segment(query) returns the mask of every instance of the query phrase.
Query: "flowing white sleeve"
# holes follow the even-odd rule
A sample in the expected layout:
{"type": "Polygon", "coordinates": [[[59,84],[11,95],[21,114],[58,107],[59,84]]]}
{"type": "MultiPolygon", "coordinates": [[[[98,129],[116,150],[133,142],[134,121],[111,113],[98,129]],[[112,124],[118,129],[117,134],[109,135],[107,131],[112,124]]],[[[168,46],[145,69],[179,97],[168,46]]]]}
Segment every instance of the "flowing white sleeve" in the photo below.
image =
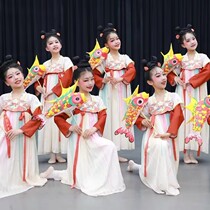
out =
{"type": "Polygon", "coordinates": [[[99,111],[106,109],[106,108],[104,104],[102,99],[98,96],[97,95],[99,107],[99,111]]]}
{"type": "Polygon", "coordinates": [[[172,99],[174,103],[174,107],[172,108],[175,108],[179,103],[183,108],[183,102],[179,95],[176,93],[171,93],[172,99]]]}
{"type": "Polygon", "coordinates": [[[31,112],[33,113],[38,107],[42,108],[42,105],[38,98],[34,95],[30,94],[27,96],[30,98],[30,102],[31,112]]]}
{"type": "Polygon", "coordinates": [[[71,67],[73,66],[73,64],[70,58],[68,57],[64,57],[64,69],[65,71],[71,67]]]}
{"type": "Polygon", "coordinates": [[[210,60],[206,54],[201,54],[202,59],[203,63],[203,68],[208,62],[209,64],[210,60]]]}

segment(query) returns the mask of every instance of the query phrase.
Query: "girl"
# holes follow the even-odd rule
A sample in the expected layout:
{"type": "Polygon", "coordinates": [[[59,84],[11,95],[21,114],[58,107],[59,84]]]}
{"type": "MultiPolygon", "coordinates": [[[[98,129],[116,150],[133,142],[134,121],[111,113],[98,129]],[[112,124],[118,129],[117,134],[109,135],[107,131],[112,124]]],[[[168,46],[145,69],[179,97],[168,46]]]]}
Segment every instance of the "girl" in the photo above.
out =
{"type": "MultiPolygon", "coordinates": [[[[176,68],[176,72],[172,72],[168,75],[168,79],[171,85],[177,85],[176,92],[180,95],[184,102],[185,107],[190,103],[192,97],[199,101],[204,98],[207,94],[207,82],[210,78],[210,69],[209,58],[205,54],[199,53],[196,50],[198,44],[196,38],[195,33],[191,25],[187,25],[187,27],[182,29],[179,27],[175,28],[177,33],[176,37],[180,42],[182,47],[186,49],[187,51],[183,58],[181,65],[181,70],[176,68]]],[[[185,144],[185,139],[189,134],[193,132],[191,123],[184,123],[178,131],[183,135],[177,135],[180,137],[179,140],[180,151],[184,151],[184,162],[188,164],[189,163],[199,163],[194,157],[193,150],[198,150],[198,144],[194,139],[187,144],[185,144]]],[[[203,141],[201,149],[202,152],[208,153],[209,143],[209,127],[206,121],[203,127],[201,134],[203,141]]],[[[187,122],[188,122],[192,115],[190,111],[185,108],[184,115],[187,122]]]]}
{"type": "Polygon", "coordinates": [[[177,135],[178,129],[184,119],[181,104],[181,100],[178,94],[167,92],[165,89],[167,82],[166,76],[157,61],[156,57],[153,57],[152,60],[145,65],[145,79],[149,85],[151,85],[154,89],[154,94],[149,98],[148,103],[143,110],[143,115],[137,119],[136,124],[139,129],[146,130],[143,136],[141,154],[141,165],[136,164],[131,159],[128,166],[128,171],[139,170],[139,174],[140,178],[144,184],[155,191],[156,193],[161,194],[166,193],[166,195],[179,195],[179,185],[177,179],[178,164],[179,162],[178,158],[179,154],[175,144],[177,144],[175,139],[177,135]],[[141,117],[146,115],[148,118],[141,117]]]}
{"type": "MultiPolygon", "coordinates": [[[[93,70],[96,86],[100,89],[99,94],[103,100],[107,109],[107,121],[104,132],[104,137],[112,140],[117,147],[118,151],[125,149],[129,150],[134,149],[135,146],[134,143],[130,143],[123,135],[115,136],[114,133],[118,128],[122,126],[122,121],[127,108],[125,102],[122,98],[127,98],[131,93],[130,82],[135,78],[136,72],[133,61],[126,55],[119,54],[119,51],[121,46],[121,42],[119,38],[115,29],[114,29],[112,24],[108,24],[107,28],[103,29],[100,25],[98,28],[101,32],[100,36],[102,37],[106,47],[108,47],[110,51],[107,58],[103,63],[93,70]],[[104,73],[104,78],[101,77],[104,73]]],[[[124,162],[128,159],[121,157],[119,157],[120,162],[124,162]]],[[[135,132],[132,130],[133,134],[135,132]]]]}
{"type": "MultiPolygon", "coordinates": [[[[68,87],[72,81],[72,72],[73,72],[72,68],[73,65],[69,57],[63,57],[60,53],[62,47],[61,43],[60,34],[55,31],[56,30],[52,30],[47,33],[43,32],[41,37],[46,43],[46,51],[51,52],[51,59],[45,62],[44,64],[46,67],[46,73],[40,82],[37,82],[35,85],[36,90],[41,94],[41,101],[43,105],[43,111],[44,113],[49,109],[52,103],[47,102],[53,100],[61,94],[60,81],[64,87],[68,87]]],[[[66,162],[66,160],[61,157],[60,153],[66,154],[67,140],[59,131],[52,118],[48,120],[45,126],[38,134],[38,150],[39,154],[45,154],[52,153],[48,163],[55,163],[56,161],[61,162],[66,162]]]]}
{"type": "Polygon", "coordinates": [[[118,160],[116,147],[111,141],[101,137],[103,131],[106,118],[106,110],[100,97],[91,95],[90,93],[94,86],[94,77],[87,61],[82,61],[78,64],[78,68],[74,73],[74,81],[78,80],[79,91],[85,94],[87,101],[81,107],[74,110],[71,124],[65,121],[71,116],[71,113],[63,113],[55,116],[55,121],[62,133],[67,137],[69,137],[67,153],[67,157],[68,163],[67,170],[63,171],[55,171],[52,166],[45,172],[41,174],[42,177],[53,178],[56,180],[61,180],[62,183],[70,185],[79,189],[84,193],[91,196],[108,195],[110,194],[124,191],[125,187],[120,168],[118,160]]]}
{"type": "Polygon", "coordinates": [[[34,134],[41,124],[41,121],[33,120],[36,115],[41,114],[41,105],[37,97],[24,91],[23,84],[24,79],[22,67],[12,60],[11,56],[7,56],[5,61],[0,68],[0,77],[6,84],[12,88],[12,92],[4,94],[0,96],[0,198],[20,193],[25,191],[35,186],[43,186],[48,180],[44,178],[40,178],[39,174],[36,140],[34,134]]]}

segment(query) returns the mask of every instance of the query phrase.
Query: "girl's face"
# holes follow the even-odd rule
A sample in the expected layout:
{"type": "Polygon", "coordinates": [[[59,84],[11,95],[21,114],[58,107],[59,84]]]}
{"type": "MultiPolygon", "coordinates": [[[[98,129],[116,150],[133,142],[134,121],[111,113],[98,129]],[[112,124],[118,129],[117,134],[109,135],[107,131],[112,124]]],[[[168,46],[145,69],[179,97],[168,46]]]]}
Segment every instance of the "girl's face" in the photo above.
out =
{"type": "Polygon", "coordinates": [[[46,51],[48,51],[52,54],[54,54],[59,53],[62,47],[62,46],[60,42],[56,37],[52,36],[47,40],[46,47],[46,51]]]}
{"type": "Polygon", "coordinates": [[[22,72],[19,69],[15,68],[11,68],[7,70],[5,77],[5,81],[6,85],[10,86],[13,90],[14,89],[22,88],[23,86],[24,77],[22,72]]]}
{"type": "Polygon", "coordinates": [[[182,47],[187,49],[187,51],[195,51],[198,45],[196,38],[192,33],[186,33],[183,41],[182,47]]]}
{"type": "Polygon", "coordinates": [[[81,74],[79,78],[78,83],[78,84],[80,92],[84,93],[88,93],[92,91],[95,83],[94,78],[92,72],[86,71],[82,73],[81,74]]]}
{"type": "Polygon", "coordinates": [[[115,33],[110,33],[108,37],[107,43],[104,45],[107,47],[111,50],[117,51],[119,50],[121,46],[121,42],[117,34],[115,33]]]}
{"type": "Polygon", "coordinates": [[[151,73],[151,80],[148,80],[147,82],[148,84],[153,86],[155,90],[158,89],[156,90],[161,90],[165,89],[165,88],[167,84],[167,78],[165,74],[161,68],[157,67],[153,68],[155,69],[152,69],[150,73],[151,73]]]}

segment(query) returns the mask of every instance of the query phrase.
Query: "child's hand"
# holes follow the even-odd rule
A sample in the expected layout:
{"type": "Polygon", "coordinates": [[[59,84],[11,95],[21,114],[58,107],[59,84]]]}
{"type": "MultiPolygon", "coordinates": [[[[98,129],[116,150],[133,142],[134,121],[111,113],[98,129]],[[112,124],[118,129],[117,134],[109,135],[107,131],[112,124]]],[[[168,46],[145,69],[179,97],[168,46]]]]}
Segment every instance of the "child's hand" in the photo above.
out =
{"type": "Polygon", "coordinates": [[[36,87],[36,89],[39,93],[44,94],[45,92],[45,88],[39,85],[39,86],[36,87]]]}
{"type": "Polygon", "coordinates": [[[20,129],[12,129],[6,133],[6,135],[10,140],[14,140],[14,138],[18,135],[23,133],[24,132],[20,129]]]}
{"type": "Polygon", "coordinates": [[[176,83],[177,84],[178,84],[182,86],[184,86],[184,82],[182,81],[180,77],[176,76],[174,79],[176,83]]]}
{"type": "Polygon", "coordinates": [[[146,119],[143,119],[142,121],[142,125],[148,128],[152,128],[153,127],[150,120],[146,119]]]}
{"type": "Polygon", "coordinates": [[[104,77],[102,81],[105,85],[106,83],[110,82],[111,78],[110,76],[108,77],[104,77]]]}
{"type": "Polygon", "coordinates": [[[157,134],[156,133],[155,138],[160,138],[164,140],[166,140],[170,137],[170,133],[165,133],[163,134],[157,134]]]}
{"type": "Polygon", "coordinates": [[[112,78],[110,82],[111,82],[112,85],[115,85],[123,81],[123,78],[121,77],[117,78],[112,78]]]}
{"type": "Polygon", "coordinates": [[[91,127],[93,128],[87,129],[83,132],[83,138],[87,139],[88,138],[94,134],[97,130],[97,128],[95,127],[91,127]]]}
{"type": "Polygon", "coordinates": [[[69,129],[70,132],[74,132],[78,134],[79,135],[83,134],[82,133],[82,129],[77,125],[72,125],[69,129]]]}
{"type": "Polygon", "coordinates": [[[189,82],[188,83],[184,83],[184,84],[183,88],[186,89],[188,89],[186,88],[191,86],[191,84],[189,82]]]}

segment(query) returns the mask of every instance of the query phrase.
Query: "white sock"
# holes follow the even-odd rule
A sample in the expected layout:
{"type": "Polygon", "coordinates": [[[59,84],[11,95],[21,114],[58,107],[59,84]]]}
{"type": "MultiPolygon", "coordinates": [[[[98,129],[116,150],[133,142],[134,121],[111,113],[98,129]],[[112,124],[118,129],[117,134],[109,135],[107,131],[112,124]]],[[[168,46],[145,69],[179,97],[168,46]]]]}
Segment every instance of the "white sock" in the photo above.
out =
{"type": "Polygon", "coordinates": [[[130,160],[128,164],[127,171],[132,171],[139,170],[140,166],[141,165],[137,164],[132,160],[130,160]]]}

